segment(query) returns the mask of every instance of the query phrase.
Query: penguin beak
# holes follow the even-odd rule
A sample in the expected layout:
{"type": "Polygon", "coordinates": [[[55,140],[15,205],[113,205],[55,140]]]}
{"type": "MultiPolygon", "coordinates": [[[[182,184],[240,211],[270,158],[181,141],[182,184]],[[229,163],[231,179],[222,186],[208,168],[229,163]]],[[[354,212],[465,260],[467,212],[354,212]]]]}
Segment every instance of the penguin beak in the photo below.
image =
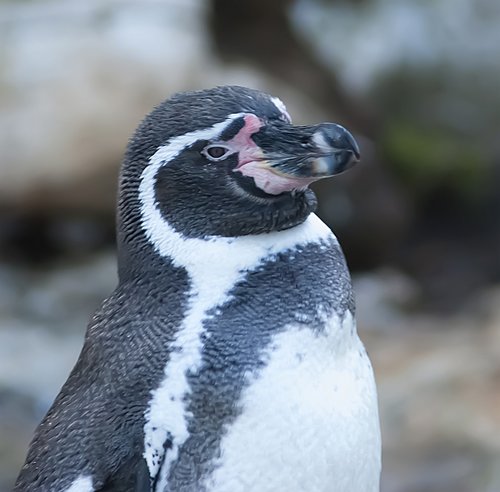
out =
{"type": "Polygon", "coordinates": [[[253,177],[257,186],[266,192],[274,195],[296,189],[303,189],[316,180],[342,173],[360,161],[360,153],[358,145],[352,135],[342,126],[332,123],[324,123],[313,126],[295,126],[284,123],[263,125],[252,137],[262,153],[260,159],[240,163],[237,169],[244,175],[253,177]]]}

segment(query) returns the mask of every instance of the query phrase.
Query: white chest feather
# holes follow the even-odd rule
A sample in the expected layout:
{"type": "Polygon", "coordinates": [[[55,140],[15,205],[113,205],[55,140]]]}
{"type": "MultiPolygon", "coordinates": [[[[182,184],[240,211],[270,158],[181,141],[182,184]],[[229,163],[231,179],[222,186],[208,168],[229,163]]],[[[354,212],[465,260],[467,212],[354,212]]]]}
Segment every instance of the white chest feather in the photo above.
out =
{"type": "Polygon", "coordinates": [[[341,324],[335,317],[330,321],[330,333],[317,335],[308,329],[291,328],[275,337],[273,347],[269,352],[267,365],[246,389],[241,401],[241,414],[226,431],[217,468],[206,485],[209,492],[374,492],[379,490],[380,460],[380,436],[376,392],[371,365],[354,328],[352,318],[349,313],[341,324]]]}

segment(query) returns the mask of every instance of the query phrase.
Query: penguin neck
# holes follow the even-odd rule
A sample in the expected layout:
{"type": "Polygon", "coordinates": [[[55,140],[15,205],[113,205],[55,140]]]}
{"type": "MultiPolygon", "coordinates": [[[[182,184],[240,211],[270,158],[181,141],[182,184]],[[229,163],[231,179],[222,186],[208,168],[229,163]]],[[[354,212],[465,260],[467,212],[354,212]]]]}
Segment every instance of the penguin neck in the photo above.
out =
{"type": "Polygon", "coordinates": [[[225,264],[243,266],[256,258],[260,258],[293,248],[298,245],[313,242],[319,242],[333,235],[325,224],[316,215],[311,214],[307,219],[298,225],[288,229],[256,234],[233,237],[215,236],[209,236],[202,238],[185,237],[182,233],[177,232],[169,223],[163,220],[161,224],[154,224],[154,217],[147,217],[144,228],[149,240],[161,256],[171,257],[175,263],[179,263],[188,268],[192,266],[198,268],[203,264],[208,268],[216,264],[218,268],[225,264]]]}
{"type": "Polygon", "coordinates": [[[166,268],[176,267],[184,269],[197,289],[202,288],[207,284],[206,279],[210,279],[209,286],[220,281],[232,285],[241,273],[256,268],[263,260],[283,251],[290,250],[311,243],[319,243],[335,239],[329,228],[314,214],[310,214],[304,222],[289,229],[260,234],[235,237],[210,236],[202,238],[187,237],[177,231],[159,214],[141,214],[140,226],[136,224],[142,233],[132,235],[130,231],[134,228],[127,222],[119,221],[118,238],[119,277],[121,282],[145,277],[145,271],[152,273],[155,278],[166,268]]]}

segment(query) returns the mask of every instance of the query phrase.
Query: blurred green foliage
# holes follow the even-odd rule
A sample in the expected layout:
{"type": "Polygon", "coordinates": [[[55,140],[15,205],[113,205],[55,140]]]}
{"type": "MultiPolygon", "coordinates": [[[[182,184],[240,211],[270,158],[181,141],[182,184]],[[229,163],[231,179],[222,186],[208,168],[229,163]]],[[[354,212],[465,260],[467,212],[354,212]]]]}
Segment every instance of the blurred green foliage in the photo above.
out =
{"type": "Polygon", "coordinates": [[[428,193],[440,188],[444,188],[467,201],[480,199],[488,190],[492,171],[486,149],[474,140],[463,138],[453,133],[448,129],[421,127],[413,121],[391,121],[383,132],[381,140],[382,152],[386,161],[394,170],[406,186],[414,191],[416,195],[424,196],[428,193]]]}

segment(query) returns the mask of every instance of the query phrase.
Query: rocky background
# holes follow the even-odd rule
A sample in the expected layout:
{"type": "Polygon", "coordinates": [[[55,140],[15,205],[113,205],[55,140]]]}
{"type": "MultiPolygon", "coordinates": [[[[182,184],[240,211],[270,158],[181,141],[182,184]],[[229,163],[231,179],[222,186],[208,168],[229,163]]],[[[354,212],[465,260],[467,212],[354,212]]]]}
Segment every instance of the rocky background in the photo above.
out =
{"type": "Polygon", "coordinates": [[[280,96],[298,124],[327,120],[343,123],[356,134],[362,147],[363,163],[344,176],[317,184],[321,216],[338,235],[353,271],[358,303],[359,330],[371,355],[378,380],[384,445],[383,492],[500,492],[500,50],[500,3],[496,0],[272,0],[85,0],[4,0],[0,2],[0,492],[9,490],[21,465],[32,433],[75,362],[90,314],[115,285],[114,212],[117,171],[128,136],[149,108],[175,91],[232,83],[257,87],[280,96]]]}

